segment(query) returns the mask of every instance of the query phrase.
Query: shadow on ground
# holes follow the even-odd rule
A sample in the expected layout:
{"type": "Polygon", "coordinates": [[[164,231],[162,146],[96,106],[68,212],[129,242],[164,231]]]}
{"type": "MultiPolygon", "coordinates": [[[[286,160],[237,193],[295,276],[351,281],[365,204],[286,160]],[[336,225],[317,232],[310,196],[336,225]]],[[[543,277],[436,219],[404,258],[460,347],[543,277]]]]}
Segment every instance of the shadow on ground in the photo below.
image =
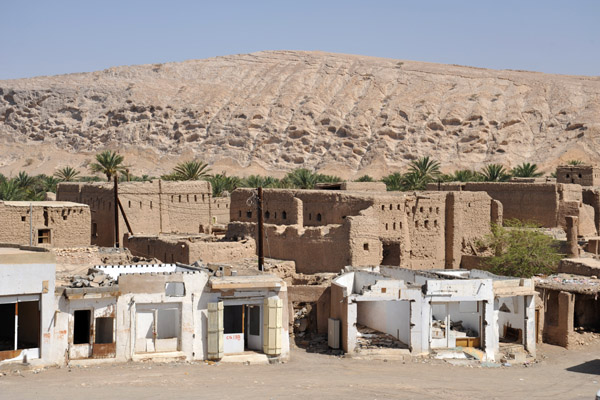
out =
{"type": "Polygon", "coordinates": [[[581,373],[597,375],[600,375],[600,359],[594,359],[596,360],[591,360],[581,364],[566,368],[567,371],[581,373]]]}

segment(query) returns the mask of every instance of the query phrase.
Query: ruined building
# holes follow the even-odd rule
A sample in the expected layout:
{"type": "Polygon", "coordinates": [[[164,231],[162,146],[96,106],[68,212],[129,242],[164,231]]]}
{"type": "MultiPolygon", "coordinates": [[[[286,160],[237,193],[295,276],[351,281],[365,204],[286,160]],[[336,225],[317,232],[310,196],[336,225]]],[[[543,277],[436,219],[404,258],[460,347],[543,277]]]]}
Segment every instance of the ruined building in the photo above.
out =
{"type": "Polygon", "coordinates": [[[23,201],[0,201],[0,243],[52,247],[64,247],[89,246],[91,225],[90,208],[86,205],[66,201],[62,202],[56,201],[37,201],[33,202],[23,201]]]}
{"type": "Polygon", "coordinates": [[[502,203],[504,220],[515,219],[534,222],[543,227],[550,228],[559,227],[565,230],[567,225],[566,216],[577,216],[579,223],[578,230],[581,235],[595,235],[600,225],[597,216],[600,211],[600,196],[596,196],[598,200],[595,205],[588,201],[586,191],[578,184],[547,182],[449,182],[451,183],[432,184],[428,185],[428,189],[433,190],[447,191],[485,192],[492,198],[502,203]]]}
{"type": "Polygon", "coordinates": [[[426,272],[381,266],[365,270],[352,269],[333,280],[331,287],[331,315],[330,324],[339,324],[339,329],[332,328],[329,333],[330,345],[341,347],[347,353],[369,354],[373,349],[400,349],[416,354],[427,353],[442,349],[474,349],[469,354],[481,360],[498,361],[503,357],[524,359],[528,355],[535,357],[536,352],[535,305],[535,290],[531,279],[499,277],[488,272],[476,270],[466,271],[431,270],[426,272]]]}
{"type": "MultiPolygon", "coordinates": [[[[391,192],[358,192],[339,190],[311,190],[265,189],[263,210],[265,227],[264,256],[295,261],[298,273],[337,272],[345,266],[393,265],[412,269],[459,268],[463,254],[476,254],[476,241],[489,233],[491,222],[499,223],[502,219],[502,205],[483,192],[417,192],[413,193],[391,192]]],[[[231,222],[228,227],[227,237],[255,237],[256,223],[256,210],[255,195],[253,189],[236,189],[231,196],[231,222]]]]}
{"type": "Polygon", "coordinates": [[[39,365],[102,361],[176,360],[224,360],[245,361],[249,357],[264,363],[289,358],[289,315],[286,283],[276,276],[265,274],[238,276],[218,276],[207,269],[171,264],[103,265],[94,267],[86,278],[74,277],[72,285],[55,287],[55,256],[47,250],[34,248],[0,247],[0,362],[28,362],[39,365]]]}
{"type": "MultiPolygon", "coordinates": [[[[201,233],[210,232],[214,224],[221,224],[229,222],[229,198],[213,198],[210,182],[201,181],[168,181],[157,180],[148,182],[123,182],[119,184],[119,199],[134,234],[147,234],[156,235],[164,233],[201,233]]],[[[57,201],[73,201],[89,205],[91,212],[91,243],[100,246],[113,246],[115,242],[114,209],[115,205],[114,188],[113,183],[59,183],[57,190],[57,201]]],[[[119,231],[121,235],[128,231],[125,221],[119,212],[119,231]]]]}

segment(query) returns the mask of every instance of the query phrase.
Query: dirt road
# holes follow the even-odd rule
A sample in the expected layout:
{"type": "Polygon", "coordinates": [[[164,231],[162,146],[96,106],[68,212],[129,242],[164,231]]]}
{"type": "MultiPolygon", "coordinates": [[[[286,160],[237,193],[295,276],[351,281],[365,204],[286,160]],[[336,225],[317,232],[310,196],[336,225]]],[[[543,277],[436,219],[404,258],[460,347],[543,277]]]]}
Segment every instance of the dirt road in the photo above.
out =
{"type": "Polygon", "coordinates": [[[545,345],[539,346],[543,361],[528,367],[517,366],[497,368],[454,366],[440,360],[421,362],[377,361],[341,358],[309,353],[295,349],[289,363],[274,365],[247,365],[192,363],[141,363],[109,364],[84,368],[76,367],[51,368],[40,371],[8,371],[7,375],[0,377],[0,399],[146,399],[285,399],[294,398],[317,399],[531,399],[593,399],[600,386],[600,343],[568,351],[561,348],[545,345]]]}

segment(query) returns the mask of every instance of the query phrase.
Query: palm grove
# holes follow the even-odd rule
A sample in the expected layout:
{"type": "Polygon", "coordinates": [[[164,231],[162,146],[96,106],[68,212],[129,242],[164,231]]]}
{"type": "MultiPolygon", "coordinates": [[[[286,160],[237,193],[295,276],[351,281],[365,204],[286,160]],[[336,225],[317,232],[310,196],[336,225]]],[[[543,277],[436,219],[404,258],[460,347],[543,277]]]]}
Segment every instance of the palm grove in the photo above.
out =
{"type": "MultiPolygon", "coordinates": [[[[552,271],[560,258],[555,241],[527,222],[505,221],[511,227],[494,226],[491,234],[478,243],[482,250],[488,249],[491,255],[486,262],[493,271],[500,274],[527,276],[552,271]]],[[[544,174],[538,170],[537,164],[524,163],[509,170],[500,164],[488,164],[479,171],[467,169],[458,170],[450,174],[442,174],[440,162],[428,157],[422,157],[411,162],[406,173],[395,172],[382,178],[388,191],[403,191],[424,190],[429,182],[504,182],[513,177],[538,177],[544,174]]],[[[319,183],[341,182],[340,177],[316,173],[305,168],[299,168],[287,173],[282,179],[269,176],[251,175],[244,178],[229,176],[225,173],[212,173],[207,164],[199,160],[179,162],[170,173],[159,178],[174,181],[205,180],[211,183],[214,197],[226,195],[239,187],[289,188],[312,189],[319,183]]],[[[26,200],[35,201],[44,200],[47,192],[55,192],[57,184],[61,182],[98,182],[104,180],[97,175],[84,175],[74,167],[67,166],[57,170],[52,177],[44,174],[31,176],[21,170],[13,179],[0,174],[0,200],[26,200]]],[[[136,176],[132,174],[123,157],[116,152],[108,150],[95,155],[95,160],[88,165],[89,172],[104,176],[108,182],[115,177],[122,181],[148,181],[155,178],[148,175],[136,176]]],[[[365,175],[355,180],[361,182],[375,182],[375,178],[365,175]]],[[[572,160],[567,163],[574,165],[583,164],[578,160],[572,160]]]]}

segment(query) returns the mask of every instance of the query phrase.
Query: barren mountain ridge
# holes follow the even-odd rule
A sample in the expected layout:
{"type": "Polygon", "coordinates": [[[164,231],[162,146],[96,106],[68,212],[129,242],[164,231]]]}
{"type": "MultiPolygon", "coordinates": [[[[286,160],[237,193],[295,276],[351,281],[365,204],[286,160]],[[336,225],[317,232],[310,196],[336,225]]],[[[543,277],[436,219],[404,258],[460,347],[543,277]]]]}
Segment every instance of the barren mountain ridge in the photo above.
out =
{"type": "Polygon", "coordinates": [[[548,171],[558,163],[574,158],[593,163],[600,161],[600,77],[568,76],[519,71],[488,69],[317,52],[267,51],[257,53],[162,64],[115,67],[96,72],[0,81],[0,172],[9,175],[19,170],[51,174],[55,168],[70,165],[83,169],[98,150],[115,149],[124,154],[134,173],[156,175],[169,171],[177,162],[199,158],[211,164],[213,171],[240,175],[259,174],[280,175],[295,168],[304,167],[349,178],[367,174],[377,177],[403,169],[414,158],[428,155],[440,161],[445,172],[460,168],[478,168],[491,161],[511,167],[524,162],[535,162],[548,171]]]}

